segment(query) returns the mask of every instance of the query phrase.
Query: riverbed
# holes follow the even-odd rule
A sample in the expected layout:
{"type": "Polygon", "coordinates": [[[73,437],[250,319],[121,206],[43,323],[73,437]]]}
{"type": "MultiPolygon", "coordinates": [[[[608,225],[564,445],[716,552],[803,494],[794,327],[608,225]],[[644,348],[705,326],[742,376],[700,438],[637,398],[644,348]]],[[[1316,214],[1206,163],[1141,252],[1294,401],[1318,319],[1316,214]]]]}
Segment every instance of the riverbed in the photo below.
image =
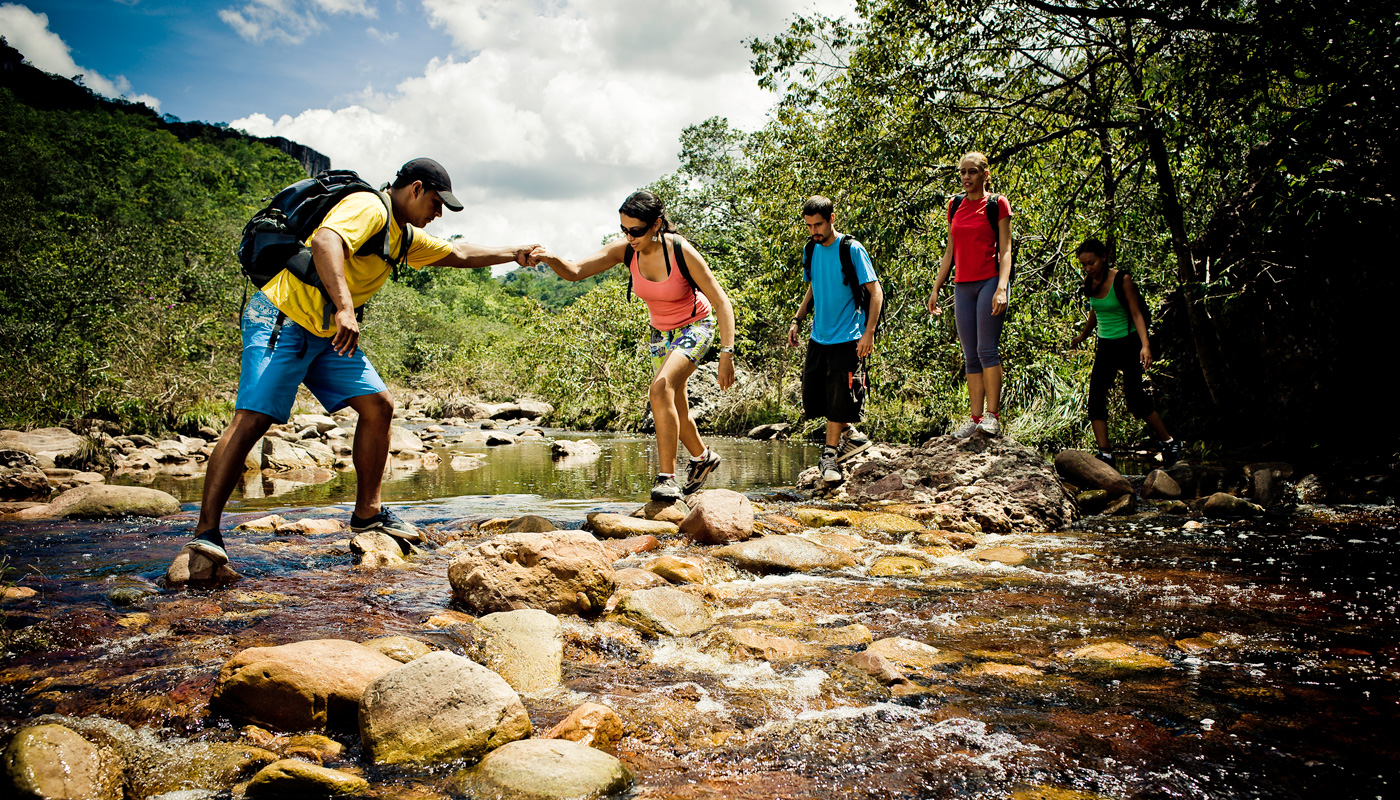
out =
{"type": "MultiPolygon", "coordinates": [[[[1030,554],[1016,567],[947,553],[918,577],[873,577],[865,565],[834,572],[741,577],[714,585],[711,605],[721,621],[801,621],[830,631],[863,625],[875,639],[902,637],[934,646],[939,656],[895,686],[876,681],[844,663],[860,646],[831,646],[819,656],[790,663],[718,658],[685,639],[661,639],[636,649],[601,647],[588,621],[567,622],[563,689],[523,697],[536,731],[545,730],[586,699],[610,705],[623,717],[628,735],[609,750],[633,769],[638,798],[1387,798],[1400,767],[1400,675],[1395,554],[1400,517],[1393,506],[1302,506],[1289,515],[1226,523],[1159,514],[1082,520],[1069,530],[981,537],[1030,554]],[[1166,663],[1143,670],[1084,668],[1071,654],[1101,643],[1125,643],[1166,663]]],[[[453,609],[445,571],[458,545],[487,539],[474,526],[486,519],[538,513],[562,528],[578,528],[589,511],[632,511],[644,501],[652,470],[649,439],[595,435],[605,453],[593,463],[559,467],[543,442],[452,451],[485,453],[483,467],[462,471],[449,467],[399,470],[385,486],[385,499],[446,546],[419,555],[406,570],[353,571],[343,536],[293,537],[230,531],[229,551],[244,579],[228,588],[165,592],[158,581],[193,525],[200,480],[159,481],[185,503],[181,517],[155,521],[0,523],[0,555],[11,565],[6,580],[37,590],[36,597],[3,606],[11,651],[0,664],[0,736],[41,714],[100,715],[152,729],[161,739],[238,740],[241,723],[211,714],[207,700],[221,664],[243,648],[315,638],[367,639],[396,633],[464,652],[440,616],[453,609]]],[[[710,484],[744,491],[767,511],[787,511],[793,479],[817,454],[807,443],[718,440],[712,445],[726,460],[710,484]]],[[[348,518],[354,476],[340,476],[324,484],[239,491],[229,507],[225,528],[259,516],[348,518]]],[[[334,733],[348,748],[334,767],[366,775],[381,796],[447,797],[450,770],[391,770],[365,766],[354,734],[334,733]]],[[[662,550],[627,559],[634,566],[660,554],[705,550],[667,540],[662,550]]],[[[893,536],[881,546],[887,555],[912,545],[893,536]]]]}

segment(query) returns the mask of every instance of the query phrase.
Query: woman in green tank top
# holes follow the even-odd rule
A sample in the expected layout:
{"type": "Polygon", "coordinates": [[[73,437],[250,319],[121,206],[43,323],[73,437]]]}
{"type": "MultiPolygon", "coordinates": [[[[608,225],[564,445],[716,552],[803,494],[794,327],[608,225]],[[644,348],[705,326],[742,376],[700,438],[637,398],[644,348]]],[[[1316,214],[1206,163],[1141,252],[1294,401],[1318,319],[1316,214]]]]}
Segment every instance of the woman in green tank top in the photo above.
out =
{"type": "Polygon", "coordinates": [[[1170,466],[1180,455],[1181,443],[1172,438],[1155,409],[1150,389],[1144,384],[1143,373],[1153,362],[1141,298],[1130,276],[1125,271],[1118,282],[1119,271],[1108,266],[1106,247],[1097,239],[1088,239],[1076,250],[1077,257],[1085,273],[1084,291],[1089,300],[1091,312],[1079,334],[1072,339],[1071,348],[1077,348],[1096,327],[1098,338],[1091,377],[1088,413],[1098,449],[1098,457],[1113,467],[1114,459],[1108,448],[1107,425],[1107,395],[1118,372],[1123,372],[1125,400],[1130,412],[1147,423],[1158,437],[1164,464],[1170,466]]]}

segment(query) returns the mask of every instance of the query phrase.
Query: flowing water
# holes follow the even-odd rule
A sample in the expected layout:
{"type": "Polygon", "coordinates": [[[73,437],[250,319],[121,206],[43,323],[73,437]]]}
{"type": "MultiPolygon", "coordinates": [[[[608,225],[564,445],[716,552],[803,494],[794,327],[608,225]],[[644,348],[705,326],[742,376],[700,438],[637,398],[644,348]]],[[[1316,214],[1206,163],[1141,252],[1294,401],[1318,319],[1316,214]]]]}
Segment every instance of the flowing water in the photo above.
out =
{"type": "MultiPolygon", "coordinates": [[[[909,683],[889,687],[844,664],[863,644],[828,647],[822,655],[785,664],[717,658],[684,639],[628,647],[579,620],[566,621],[565,688],[523,698],[538,733],[588,698],[609,704],[626,720],[629,735],[611,749],[638,776],[638,798],[1380,798],[1393,796],[1400,771],[1400,665],[1397,661],[1396,509],[1392,506],[1304,507],[1288,518],[1204,524],[1173,516],[1086,520],[1068,531],[984,537],[1032,554],[1014,568],[947,554],[918,578],[876,578],[861,567],[834,573],[747,577],[714,587],[719,621],[782,626],[798,619],[832,633],[859,622],[877,638],[905,637],[939,649],[932,662],[906,671],[909,683]],[[1079,647],[1117,641],[1167,659],[1165,670],[1094,672],[1069,657],[1079,647]]],[[[206,703],[221,663],[244,647],[316,638],[364,639],[398,633],[461,651],[461,641],[427,620],[452,607],[446,573],[452,548],[427,552],[405,570],[353,572],[343,539],[229,533],[230,550],[245,579],[229,588],[163,593],[156,582],[189,530],[200,488],[198,480],[159,482],[185,502],[185,520],[0,524],[0,556],[38,597],[3,606],[14,652],[0,661],[0,723],[7,731],[40,714],[101,715],[153,728],[165,739],[234,740],[240,724],[211,714],[206,703]]],[[[396,472],[384,495],[437,538],[483,539],[471,522],[532,512],[573,528],[592,510],[632,511],[644,497],[652,475],[648,439],[596,436],[605,453],[593,463],[556,466],[541,442],[490,450],[478,470],[439,469],[396,472]]],[[[711,485],[738,487],[772,511],[791,505],[768,491],[786,485],[817,455],[810,445],[726,440],[713,443],[726,460],[711,485]]],[[[287,517],[347,517],[354,479],[342,477],[314,486],[251,485],[231,502],[226,526],[273,511],[287,517]]],[[[336,767],[366,774],[382,796],[437,797],[449,792],[449,771],[380,770],[362,765],[354,733],[336,733],[349,749],[336,767]]],[[[911,548],[896,537],[885,537],[883,555],[911,548]]],[[[695,550],[670,541],[661,552],[695,550]]]]}

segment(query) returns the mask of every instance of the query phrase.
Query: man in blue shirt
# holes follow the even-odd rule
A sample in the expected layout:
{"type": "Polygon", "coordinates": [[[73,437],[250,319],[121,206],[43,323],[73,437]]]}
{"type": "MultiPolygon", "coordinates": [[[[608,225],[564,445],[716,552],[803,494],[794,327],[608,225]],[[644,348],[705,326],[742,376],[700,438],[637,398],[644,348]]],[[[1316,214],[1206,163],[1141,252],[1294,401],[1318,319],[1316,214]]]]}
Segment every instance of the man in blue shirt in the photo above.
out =
{"type": "Polygon", "coordinates": [[[805,203],[802,212],[811,240],[810,271],[803,270],[808,287],[788,333],[788,346],[797,347],[801,324],[811,310],[814,316],[802,379],[804,413],[809,417],[827,418],[825,444],[820,463],[822,481],[828,484],[838,484],[845,478],[839,465],[871,446],[870,440],[853,426],[861,420],[866,388],[861,362],[873,351],[875,333],[883,303],[883,292],[868,254],[860,243],[835,231],[833,202],[824,196],[813,196],[805,203]],[[849,257],[857,282],[869,293],[869,310],[858,305],[855,293],[843,274],[842,238],[849,239],[849,257]]]}

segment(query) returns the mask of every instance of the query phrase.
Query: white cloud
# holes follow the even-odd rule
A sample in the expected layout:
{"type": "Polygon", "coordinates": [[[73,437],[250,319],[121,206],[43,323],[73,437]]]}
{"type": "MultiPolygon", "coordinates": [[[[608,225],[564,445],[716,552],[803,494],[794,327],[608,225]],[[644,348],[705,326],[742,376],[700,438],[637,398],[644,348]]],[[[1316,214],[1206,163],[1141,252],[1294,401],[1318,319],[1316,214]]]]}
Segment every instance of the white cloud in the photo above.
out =
{"type": "Polygon", "coordinates": [[[366,29],[367,33],[382,43],[387,45],[392,43],[399,39],[399,33],[395,32],[385,32],[371,26],[366,29]]]}
{"type": "Polygon", "coordinates": [[[251,0],[239,8],[225,8],[218,12],[219,18],[235,30],[242,38],[255,43],[276,40],[291,44],[296,44],[325,29],[317,13],[349,14],[371,18],[377,17],[377,9],[367,0],[251,0]]]}
{"type": "Polygon", "coordinates": [[[130,82],[122,75],[110,78],[76,64],[69,47],[59,36],[48,29],[48,16],[43,13],[36,13],[21,4],[0,4],[0,32],[12,47],[20,51],[31,65],[46,72],[68,78],[80,77],[85,86],[102,95],[143,103],[159,112],[160,100],[146,94],[133,94],[130,82]]]}
{"type": "MultiPolygon", "coordinates": [[[[274,120],[258,114],[231,123],[257,135],[282,135],[328,154],[337,167],[356,169],[374,183],[391,177],[402,162],[422,154],[434,157],[446,166],[467,209],[434,223],[438,235],[460,234],[482,243],[545,241],[569,256],[587,256],[617,224],[615,210],[627,193],[675,169],[682,128],[718,114],[744,130],[760,127],[775,97],[757,87],[743,40],[782,32],[792,14],[814,9],[798,0],[714,0],[710,4],[664,0],[423,0],[429,23],[449,33],[456,54],[431,60],[420,76],[356,95],[356,105],[338,109],[315,109],[274,120]]],[[[826,0],[815,9],[834,15],[851,13],[852,0],[826,0]]]]}

